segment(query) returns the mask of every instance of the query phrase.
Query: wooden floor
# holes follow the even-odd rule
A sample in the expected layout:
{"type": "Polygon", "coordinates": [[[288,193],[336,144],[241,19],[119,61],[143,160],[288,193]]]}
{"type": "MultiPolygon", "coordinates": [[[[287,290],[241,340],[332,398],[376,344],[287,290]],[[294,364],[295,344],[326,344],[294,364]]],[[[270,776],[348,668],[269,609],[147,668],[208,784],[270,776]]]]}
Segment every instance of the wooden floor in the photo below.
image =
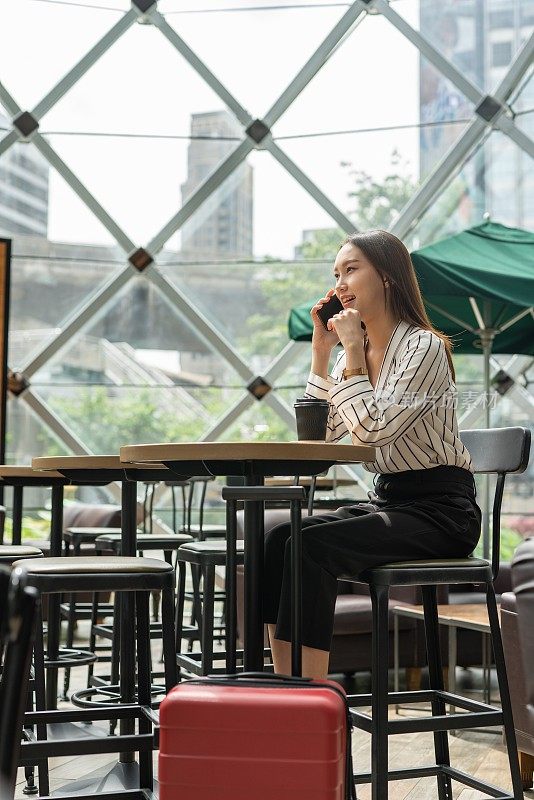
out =
{"type": "MultiPolygon", "coordinates": [[[[466,772],[509,791],[511,787],[506,753],[501,734],[478,731],[462,731],[458,736],[449,736],[451,764],[466,772]]],[[[417,765],[428,765],[434,763],[433,738],[431,733],[393,735],[389,740],[390,768],[395,769],[417,765]]],[[[113,756],[106,755],[50,759],[50,785],[52,793],[63,786],[68,794],[68,784],[106,765],[115,763],[113,756]]],[[[426,778],[391,782],[389,800],[425,800],[438,797],[435,778],[426,778]]],[[[353,731],[353,755],[355,772],[370,770],[370,736],[363,731],[353,731]]],[[[474,670],[459,669],[457,673],[457,692],[480,700],[480,693],[475,691],[481,680],[481,674],[474,670]]],[[[340,681],[348,692],[370,692],[370,676],[358,675],[354,682],[347,684],[340,675],[340,681]]],[[[453,782],[453,796],[462,800],[475,800],[488,796],[453,782]]],[[[73,671],[71,690],[84,686],[86,668],[79,668],[73,671]]],[[[16,798],[26,798],[22,791],[25,786],[23,772],[19,770],[16,798]]],[[[358,786],[358,800],[370,800],[370,786],[358,786]]],[[[399,709],[398,714],[402,716],[410,716],[413,712],[407,709],[399,709]]],[[[159,656],[159,644],[155,642],[155,661],[159,656]]],[[[534,798],[534,792],[525,792],[525,798],[534,798]]],[[[155,774],[157,777],[157,753],[155,759],[155,774]]],[[[67,707],[66,703],[59,702],[59,707],[67,707]]],[[[393,708],[390,716],[396,717],[393,708]]],[[[62,676],[60,672],[60,686],[62,686],[62,676]]]]}

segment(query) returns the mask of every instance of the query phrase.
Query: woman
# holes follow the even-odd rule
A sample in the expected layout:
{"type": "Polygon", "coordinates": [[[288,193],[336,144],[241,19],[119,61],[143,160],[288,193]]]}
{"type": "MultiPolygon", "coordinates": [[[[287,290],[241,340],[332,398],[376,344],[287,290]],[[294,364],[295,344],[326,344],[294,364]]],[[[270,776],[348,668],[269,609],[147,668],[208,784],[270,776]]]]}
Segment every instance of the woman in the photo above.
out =
{"type": "MultiPolygon", "coordinates": [[[[303,676],[321,678],[327,676],[338,576],[357,574],[366,568],[389,562],[416,559],[465,557],[473,552],[480,534],[481,514],[478,506],[470,456],[458,436],[450,339],[434,329],[426,315],[413,265],[405,245],[390,233],[379,230],[349,236],[340,249],[334,263],[335,287],[313,306],[312,364],[306,394],[331,401],[326,441],[339,441],[349,432],[354,443],[374,446],[376,459],[363,467],[376,474],[375,493],[369,493],[370,502],[303,519],[303,676]],[[317,312],[335,292],[344,308],[330,320],[326,331],[317,312]],[[343,348],[329,378],[327,370],[332,350],[340,340],[343,348]]],[[[266,536],[264,618],[267,623],[276,672],[290,674],[290,574],[289,523],[274,527],[266,536]]]]}

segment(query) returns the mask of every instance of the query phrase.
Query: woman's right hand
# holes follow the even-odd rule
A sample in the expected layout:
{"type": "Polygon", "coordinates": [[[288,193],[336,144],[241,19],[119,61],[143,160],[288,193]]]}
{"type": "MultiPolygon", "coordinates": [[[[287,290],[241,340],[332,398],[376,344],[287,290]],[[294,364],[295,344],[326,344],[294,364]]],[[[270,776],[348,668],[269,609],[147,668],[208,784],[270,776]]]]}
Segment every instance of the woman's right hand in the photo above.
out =
{"type": "Polygon", "coordinates": [[[330,331],[325,328],[318,314],[323,305],[328,302],[335,293],[335,289],[330,289],[323,298],[319,299],[311,309],[310,313],[313,323],[312,348],[330,354],[331,350],[335,347],[339,340],[339,338],[335,331],[330,331]]]}

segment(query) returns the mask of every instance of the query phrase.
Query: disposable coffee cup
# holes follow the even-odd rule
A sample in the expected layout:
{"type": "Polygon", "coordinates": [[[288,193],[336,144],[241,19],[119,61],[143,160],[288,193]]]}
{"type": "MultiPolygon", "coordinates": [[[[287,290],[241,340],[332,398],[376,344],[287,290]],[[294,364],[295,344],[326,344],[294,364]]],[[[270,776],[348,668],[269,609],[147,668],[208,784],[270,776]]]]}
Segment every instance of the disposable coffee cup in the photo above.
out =
{"type": "Polygon", "coordinates": [[[325,400],[310,398],[298,398],[294,403],[296,422],[298,440],[304,440],[325,441],[326,437],[327,423],[329,411],[329,402],[325,400]]]}

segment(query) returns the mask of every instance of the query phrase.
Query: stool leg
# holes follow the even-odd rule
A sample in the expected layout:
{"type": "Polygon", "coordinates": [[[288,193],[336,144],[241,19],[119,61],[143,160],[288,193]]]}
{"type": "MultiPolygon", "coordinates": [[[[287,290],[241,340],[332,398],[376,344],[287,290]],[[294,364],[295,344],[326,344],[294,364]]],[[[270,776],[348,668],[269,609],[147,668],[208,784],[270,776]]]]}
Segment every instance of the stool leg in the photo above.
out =
{"type": "MultiPolygon", "coordinates": [[[[424,610],[425,633],[430,686],[434,690],[444,690],[443,675],[439,634],[436,587],[432,585],[422,586],[422,594],[424,610]]],[[[450,759],[447,732],[442,730],[433,732],[436,765],[450,765],[450,759]]],[[[438,795],[440,800],[452,800],[452,787],[450,777],[444,774],[437,775],[438,795]]],[[[445,702],[440,697],[433,697],[431,702],[432,716],[441,716],[446,714],[445,702]]]]}
{"type": "Polygon", "coordinates": [[[152,617],[154,622],[159,622],[159,615],[160,597],[158,591],[154,591],[152,594],[152,617]]]}
{"type": "MultiPolygon", "coordinates": [[[[120,625],[119,643],[120,661],[119,682],[121,701],[125,703],[135,703],[135,645],[131,633],[130,627],[135,617],[135,599],[132,592],[123,591],[119,593],[120,625]]],[[[130,735],[134,733],[135,724],[133,720],[125,719],[120,721],[119,726],[120,733],[124,735],[130,735]]],[[[130,751],[120,753],[120,761],[124,763],[133,762],[136,754],[130,751]]]]}
{"type": "Polygon", "coordinates": [[[13,486],[13,492],[12,524],[12,539],[11,544],[20,546],[21,542],[23,507],[23,486],[13,486]]]}
{"type": "Polygon", "coordinates": [[[214,618],[214,598],[215,576],[215,567],[210,565],[203,568],[203,597],[202,620],[202,636],[201,640],[202,652],[201,658],[202,670],[202,675],[206,675],[210,674],[213,668],[213,640],[214,618]]]}
{"type": "MultiPolygon", "coordinates": [[[[28,766],[24,768],[26,784],[23,790],[23,795],[32,795],[38,793],[38,788],[35,784],[35,770],[34,766],[28,766]]],[[[26,707],[26,711],[31,712],[33,711],[33,690],[29,685],[28,689],[26,707]]],[[[35,678],[33,682],[35,686],[35,678]]],[[[33,731],[33,726],[30,727],[33,731]]]]}
{"type": "MultiPolygon", "coordinates": [[[[66,646],[68,649],[72,649],[74,641],[74,631],[76,616],[76,597],[74,593],[69,594],[69,604],[67,622],[66,646]]],[[[68,700],[68,692],[70,685],[70,668],[66,667],[64,671],[64,682],[62,700],[68,700]]],[[[74,556],[78,556],[81,555],[80,546],[78,542],[74,547],[74,556]]],[[[68,556],[68,549],[65,554],[68,556]]],[[[67,542],[66,548],[68,548],[68,544],[67,542]]]]}
{"type": "Polygon", "coordinates": [[[165,683],[167,692],[178,683],[176,660],[176,649],[175,645],[176,637],[173,621],[174,615],[174,596],[173,587],[163,588],[161,595],[162,642],[164,661],[165,683]]]}
{"type": "MultiPolygon", "coordinates": [[[[45,676],[43,630],[43,622],[41,610],[39,609],[36,624],[36,632],[34,648],[35,697],[35,709],[41,711],[46,709],[46,699],[45,676]]],[[[38,763],[38,775],[39,795],[45,796],[49,794],[49,781],[48,762],[46,758],[38,763]]],[[[37,740],[46,740],[47,736],[47,726],[41,723],[36,726],[37,740]]]]}
{"type": "MultiPolygon", "coordinates": [[[[47,644],[47,655],[50,660],[57,661],[59,653],[60,639],[60,608],[61,594],[48,594],[48,621],[47,644]]],[[[57,709],[58,685],[58,668],[54,667],[46,670],[46,706],[48,710],[57,709]]]]}
{"type": "Polygon", "coordinates": [[[519,765],[519,759],[508,683],[501,634],[493,584],[489,582],[486,586],[486,600],[494,655],[500,695],[503,719],[503,724],[513,789],[514,800],[523,800],[523,790],[519,765]]]}
{"type": "MultiPolygon", "coordinates": [[[[181,653],[184,614],[185,596],[186,568],[186,563],[182,561],[178,561],[178,587],[175,618],[175,654],[181,653]]],[[[180,680],[182,668],[178,667],[178,680],[180,680]]]]}
{"type": "MultiPolygon", "coordinates": [[[[90,627],[89,649],[94,653],[96,646],[96,635],[94,627],[97,623],[98,615],[98,610],[99,594],[95,592],[92,597],[92,603],[90,627]]],[[[94,673],[94,664],[92,663],[88,665],[87,686],[90,687],[92,678],[94,673]]]]}
{"type": "MultiPolygon", "coordinates": [[[[75,602],[74,595],[71,593],[69,600],[69,606],[67,622],[66,647],[72,650],[74,639],[75,611],[75,602]]],[[[62,699],[64,700],[68,700],[68,693],[70,685],[70,669],[68,666],[64,671],[64,681],[62,699]]]]}
{"type": "Polygon", "coordinates": [[[389,609],[389,586],[369,584],[369,588],[372,604],[372,722],[371,764],[372,784],[372,800],[388,800],[388,734],[387,730],[388,718],[389,609]]]}
{"type": "MultiPolygon", "coordinates": [[[[149,598],[147,592],[135,592],[137,631],[137,659],[138,681],[137,697],[140,706],[150,707],[151,699],[151,669],[150,646],[149,598]]],[[[139,755],[139,784],[141,789],[153,790],[153,782],[152,750],[140,750],[139,755]]],[[[143,714],[139,716],[139,733],[145,734],[151,732],[152,726],[150,722],[143,714]]]]}
{"type": "MultiPolygon", "coordinates": [[[[193,598],[191,618],[191,626],[197,626],[199,630],[199,635],[202,640],[202,617],[203,619],[200,588],[200,582],[201,570],[199,566],[191,564],[191,571],[193,591],[193,598]]],[[[192,650],[193,638],[190,638],[190,650],[192,650]]]]}

